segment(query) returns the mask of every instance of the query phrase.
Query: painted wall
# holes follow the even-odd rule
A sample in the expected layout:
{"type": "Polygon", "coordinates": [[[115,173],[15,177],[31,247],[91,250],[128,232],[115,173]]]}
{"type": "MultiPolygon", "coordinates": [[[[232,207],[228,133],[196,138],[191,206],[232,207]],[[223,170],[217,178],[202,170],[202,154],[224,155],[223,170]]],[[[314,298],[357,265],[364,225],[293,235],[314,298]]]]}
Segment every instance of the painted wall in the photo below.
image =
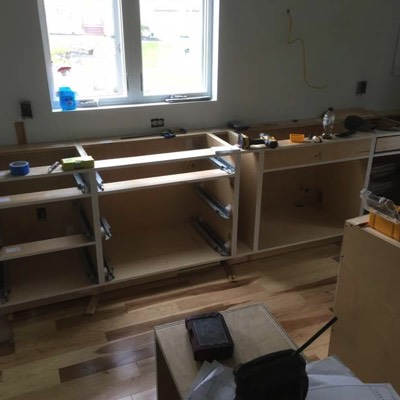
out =
{"type": "Polygon", "coordinates": [[[132,134],[155,133],[150,127],[150,118],[165,118],[167,128],[205,128],[225,125],[228,120],[237,119],[250,123],[297,118],[317,117],[328,105],[337,108],[362,107],[380,110],[400,108],[400,76],[392,77],[391,72],[400,20],[400,2],[396,0],[335,0],[301,0],[221,0],[220,13],[218,101],[190,104],[168,104],[64,113],[51,111],[45,69],[36,0],[2,0],[0,6],[0,48],[1,52],[0,67],[1,94],[0,99],[0,144],[16,144],[14,122],[20,121],[19,102],[27,99],[32,101],[34,120],[25,120],[28,142],[34,142],[132,134]],[[303,82],[302,55],[299,43],[288,45],[288,7],[293,18],[293,38],[302,37],[305,41],[308,79],[313,85],[328,86],[323,89],[310,88],[303,82]],[[368,80],[367,94],[360,96],[354,94],[358,80],[368,80]]]}

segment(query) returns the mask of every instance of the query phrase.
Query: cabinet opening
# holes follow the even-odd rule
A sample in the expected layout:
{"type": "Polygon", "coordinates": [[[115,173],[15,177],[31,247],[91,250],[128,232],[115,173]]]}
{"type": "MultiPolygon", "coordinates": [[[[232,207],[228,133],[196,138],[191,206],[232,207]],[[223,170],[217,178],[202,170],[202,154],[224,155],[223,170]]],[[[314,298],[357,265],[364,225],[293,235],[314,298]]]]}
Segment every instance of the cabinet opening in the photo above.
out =
{"type": "Polygon", "coordinates": [[[344,223],[346,219],[359,215],[361,202],[359,194],[364,185],[367,160],[356,160],[345,162],[320,165],[265,173],[263,179],[260,226],[259,250],[311,241],[318,239],[331,238],[342,235],[344,223]]]}
{"type": "MultiPolygon", "coordinates": [[[[111,240],[104,241],[104,253],[113,268],[116,279],[127,279],[137,276],[146,276],[162,272],[177,270],[183,266],[199,265],[219,261],[221,257],[193,227],[193,222],[197,217],[202,217],[218,236],[225,242],[229,242],[232,228],[232,220],[222,218],[203,201],[196,193],[194,183],[173,186],[114,194],[100,197],[100,213],[106,217],[111,226],[113,235],[111,240]]],[[[227,194],[222,188],[220,194],[215,193],[223,204],[228,201],[230,187],[229,179],[224,179],[222,187],[227,190],[227,194]]],[[[212,183],[206,186],[211,192],[215,187],[212,183]]]]}
{"type": "Polygon", "coordinates": [[[179,135],[173,138],[167,139],[160,136],[135,139],[120,140],[116,142],[106,142],[99,144],[90,144],[84,145],[85,152],[96,160],[112,159],[119,158],[152,155],[167,153],[189,151],[194,150],[207,149],[211,147],[228,145],[212,135],[206,133],[200,134],[189,134],[179,135]]]}
{"type": "Polygon", "coordinates": [[[378,196],[382,196],[391,200],[396,204],[400,206],[400,154],[376,157],[375,157],[372,164],[369,183],[369,190],[374,194],[378,196]]]}
{"type": "Polygon", "coordinates": [[[8,284],[10,289],[8,306],[18,306],[19,302],[20,304],[30,302],[33,307],[35,302],[45,298],[47,303],[50,303],[52,298],[54,302],[59,301],[60,294],[76,291],[80,288],[88,288],[92,283],[89,277],[90,272],[89,267],[81,249],[71,249],[69,250],[37,255],[30,258],[29,263],[23,258],[5,261],[4,263],[8,284]]]}

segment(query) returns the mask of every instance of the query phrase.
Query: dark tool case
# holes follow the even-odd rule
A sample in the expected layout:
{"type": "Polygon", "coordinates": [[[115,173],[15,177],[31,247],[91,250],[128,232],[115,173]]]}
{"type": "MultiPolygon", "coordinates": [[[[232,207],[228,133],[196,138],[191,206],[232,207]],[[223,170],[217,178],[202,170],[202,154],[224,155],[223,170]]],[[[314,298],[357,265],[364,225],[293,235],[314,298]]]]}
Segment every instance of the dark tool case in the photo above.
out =
{"type": "Polygon", "coordinates": [[[188,331],[189,337],[193,352],[194,358],[197,361],[211,361],[215,359],[223,359],[232,356],[234,348],[234,344],[223,316],[219,313],[211,313],[192,316],[185,319],[185,326],[188,331]]]}

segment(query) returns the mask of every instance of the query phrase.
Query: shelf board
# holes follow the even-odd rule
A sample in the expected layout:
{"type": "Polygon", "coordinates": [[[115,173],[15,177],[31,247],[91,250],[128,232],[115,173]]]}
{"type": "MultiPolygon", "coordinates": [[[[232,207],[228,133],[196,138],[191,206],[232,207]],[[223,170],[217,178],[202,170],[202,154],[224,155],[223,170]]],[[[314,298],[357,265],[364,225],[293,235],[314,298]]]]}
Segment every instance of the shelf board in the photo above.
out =
{"type": "Polygon", "coordinates": [[[104,191],[99,193],[99,195],[104,195],[113,192],[113,193],[127,191],[173,185],[184,183],[204,181],[233,176],[222,170],[218,169],[211,169],[213,170],[198,171],[194,172],[177,174],[160,176],[145,178],[109,183],[104,183],[104,191]]]}
{"type": "Polygon", "coordinates": [[[88,294],[92,291],[96,290],[96,285],[91,282],[87,276],[87,267],[80,252],[74,249],[61,252],[37,255],[31,264],[27,264],[25,259],[10,260],[4,264],[8,271],[8,279],[10,286],[10,290],[9,301],[1,305],[0,309],[18,310],[58,301],[69,299],[82,296],[82,291],[88,294]]]}
{"type": "Polygon", "coordinates": [[[323,239],[338,237],[342,236],[345,221],[340,219],[321,209],[312,206],[298,207],[293,206],[289,208],[273,208],[266,210],[262,210],[260,224],[259,250],[263,250],[308,242],[323,239]]]}
{"type": "Polygon", "coordinates": [[[83,193],[77,188],[73,187],[71,188],[67,188],[36,192],[28,193],[17,194],[6,196],[0,196],[0,209],[15,207],[25,206],[33,204],[54,202],[55,201],[63,201],[78,198],[90,197],[90,193],[83,193]]]}
{"type": "Polygon", "coordinates": [[[48,173],[48,166],[31,167],[27,175],[19,176],[12,175],[9,170],[4,170],[0,171],[0,183],[4,183],[14,181],[19,181],[32,179],[43,178],[50,178],[59,175],[72,175],[76,173],[87,173],[94,168],[84,169],[78,169],[66,171],[62,171],[62,166],[60,165],[54,170],[50,173],[48,173]]]}
{"type": "Polygon", "coordinates": [[[204,148],[206,149],[191,150],[175,152],[155,154],[146,155],[102,160],[95,161],[95,167],[97,170],[101,170],[124,167],[131,167],[143,165],[149,165],[163,163],[198,159],[212,157],[216,155],[215,148],[204,148]]]}
{"type": "Polygon", "coordinates": [[[189,223],[166,229],[152,230],[136,232],[132,229],[132,234],[117,238],[117,234],[114,230],[112,239],[104,243],[105,247],[104,252],[111,265],[114,269],[115,281],[120,281],[151,276],[164,273],[181,270],[187,268],[217,262],[226,259],[213,249],[197,232],[189,223]]]}
{"type": "Polygon", "coordinates": [[[81,234],[68,236],[38,241],[6,246],[0,249],[0,262],[8,260],[41,254],[82,247],[92,245],[94,245],[95,241],[90,241],[85,235],[81,234]]]}

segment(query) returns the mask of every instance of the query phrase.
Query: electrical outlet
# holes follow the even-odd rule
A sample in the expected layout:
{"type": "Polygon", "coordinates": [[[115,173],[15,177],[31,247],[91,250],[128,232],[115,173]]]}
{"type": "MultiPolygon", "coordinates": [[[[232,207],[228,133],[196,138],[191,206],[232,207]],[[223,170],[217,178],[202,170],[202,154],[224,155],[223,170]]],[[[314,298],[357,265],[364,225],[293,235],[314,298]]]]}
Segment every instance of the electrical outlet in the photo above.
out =
{"type": "Polygon", "coordinates": [[[20,103],[21,113],[21,117],[24,119],[28,118],[32,119],[33,118],[31,102],[29,101],[23,101],[20,103]]]}
{"type": "Polygon", "coordinates": [[[162,118],[154,118],[152,119],[151,120],[151,126],[152,128],[157,127],[163,127],[164,125],[164,119],[162,118]]]}
{"type": "Polygon", "coordinates": [[[356,93],[357,95],[361,95],[366,93],[367,85],[367,81],[358,81],[357,84],[356,93]]]}

